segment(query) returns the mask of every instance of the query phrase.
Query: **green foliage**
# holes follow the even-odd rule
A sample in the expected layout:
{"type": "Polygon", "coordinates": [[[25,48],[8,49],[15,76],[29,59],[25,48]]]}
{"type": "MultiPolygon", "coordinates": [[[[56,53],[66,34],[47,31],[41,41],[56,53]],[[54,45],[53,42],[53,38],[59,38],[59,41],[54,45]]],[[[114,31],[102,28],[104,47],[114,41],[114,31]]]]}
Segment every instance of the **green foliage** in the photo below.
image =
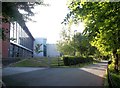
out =
{"type": "Polygon", "coordinates": [[[57,43],[57,47],[60,47],[58,48],[61,53],[65,55],[73,55],[74,54],[74,50],[73,46],[69,43],[65,42],[61,42],[60,44],[60,41],[58,45],[57,43]]]}
{"type": "Polygon", "coordinates": [[[63,58],[64,64],[65,66],[74,65],[81,63],[83,63],[92,62],[93,60],[94,59],[90,57],[84,58],[86,57],[81,57],[69,56],[64,56],[63,58]]]}
{"type": "Polygon", "coordinates": [[[120,86],[119,82],[120,84],[120,73],[116,73],[114,70],[114,64],[115,66],[114,62],[115,63],[114,59],[113,62],[108,66],[109,68],[110,73],[113,85],[117,87],[119,87],[120,86]]]}
{"type": "Polygon", "coordinates": [[[86,25],[86,27],[83,33],[85,36],[86,34],[89,40],[90,40],[92,45],[96,47],[101,53],[101,54],[106,56],[113,53],[114,54],[115,62],[117,68],[115,69],[118,69],[118,55],[117,55],[119,51],[120,47],[120,15],[119,16],[120,10],[120,2],[81,2],[78,0],[71,0],[71,1],[68,6],[68,7],[70,10],[70,11],[67,15],[64,21],[66,25],[67,24],[71,21],[71,18],[74,23],[78,23],[81,19],[86,25]]]}
{"type": "Polygon", "coordinates": [[[90,45],[92,44],[89,43],[89,39],[87,38],[88,37],[80,33],[77,33],[73,38],[73,47],[74,45],[76,50],[78,53],[79,51],[82,56],[86,56],[95,54],[95,51],[97,51],[96,47],[90,45]]]}
{"type": "Polygon", "coordinates": [[[47,67],[48,65],[47,61],[49,60],[47,58],[41,59],[43,58],[31,58],[29,59],[25,59],[20,61],[16,63],[11,64],[10,66],[17,67],[47,67]]]}
{"type": "Polygon", "coordinates": [[[74,55],[75,52],[75,56],[86,56],[95,54],[96,49],[97,51],[96,47],[92,46],[91,45],[89,42],[88,38],[86,37],[88,36],[86,36],[81,33],[77,33],[73,35],[75,36],[69,35],[72,33],[68,33],[71,31],[69,29],[67,33],[67,29],[65,30],[63,30],[61,35],[63,38],[59,41],[58,42],[57,47],[58,45],[58,50],[65,55],[74,55]]]}
{"type": "Polygon", "coordinates": [[[2,2],[2,16],[9,21],[17,21],[21,27],[24,27],[25,25],[25,21],[28,20],[33,20],[28,16],[33,16],[34,14],[31,9],[32,9],[36,6],[34,5],[42,5],[43,3],[43,1],[39,0],[40,1],[32,2],[2,2]],[[19,9],[23,10],[27,13],[25,14],[21,14],[19,11],[19,9]]]}
{"type": "Polygon", "coordinates": [[[40,47],[43,45],[41,44],[36,44],[35,47],[35,52],[38,54],[42,52],[44,51],[40,50],[40,47]]]}
{"type": "Polygon", "coordinates": [[[86,37],[81,34],[82,33],[77,33],[73,38],[74,42],[73,40],[74,43],[73,43],[75,47],[76,51],[80,52],[81,54],[81,55],[87,52],[87,47],[89,47],[88,43],[89,45],[89,41],[87,41],[86,37]]]}
{"type": "MultiPolygon", "coordinates": [[[[120,17],[118,13],[120,13],[120,3],[118,2],[110,3],[112,2],[86,2],[82,3],[82,2],[76,0],[72,0],[68,7],[70,10],[69,16],[67,16],[68,18],[66,19],[71,19],[72,17],[74,22],[78,21],[77,22],[82,18],[86,25],[85,31],[84,29],[84,33],[88,35],[88,38],[94,42],[95,44],[93,45],[97,46],[97,48],[101,51],[107,52],[112,50],[116,48],[119,49],[120,45],[119,44],[120,41],[119,40],[120,37],[118,36],[120,32],[119,27],[120,23],[118,19],[120,19],[120,17]]],[[[69,23],[69,20],[68,21],[69,23]]]]}
{"type": "MultiPolygon", "coordinates": [[[[2,14],[2,21],[3,23],[17,21],[18,24],[19,22],[19,24],[23,29],[24,27],[25,25],[26,27],[25,22],[28,21],[33,21],[30,17],[30,16],[34,16],[34,12],[32,12],[32,8],[33,10],[35,6],[38,5],[46,5],[48,4],[44,4],[42,0],[36,0],[36,2],[2,2],[1,6],[2,4],[2,11],[0,11],[0,14],[2,14]],[[23,10],[27,13],[26,14],[20,13],[19,10],[23,10]]],[[[6,36],[3,29],[2,32],[2,36],[1,33],[1,28],[0,31],[0,38],[1,36],[4,41],[6,38],[6,36]]]]}
{"type": "Polygon", "coordinates": [[[112,81],[114,86],[116,86],[116,88],[119,88],[120,86],[120,74],[112,73],[111,74],[112,81]]]}
{"type": "Polygon", "coordinates": [[[64,29],[61,31],[61,41],[60,39],[57,43],[57,47],[58,51],[60,51],[62,54],[67,55],[73,55],[74,53],[74,46],[73,48],[71,37],[72,37],[71,34],[71,30],[69,28],[67,29],[68,28],[64,29]]]}
{"type": "MultiPolygon", "coordinates": [[[[58,64],[58,58],[60,59],[58,56],[57,58],[55,57],[55,58],[51,58],[49,57],[49,58],[46,58],[46,57],[41,57],[41,58],[29,58],[29,59],[25,59],[18,62],[16,63],[11,64],[10,66],[13,66],[13,67],[47,67],[49,66],[54,68],[55,67],[55,68],[58,67],[59,68],[60,67],[60,68],[70,68],[70,67],[76,67],[77,68],[77,67],[82,67],[91,64],[92,62],[89,63],[81,63],[79,65],[65,66],[63,61],[61,63],[58,64]],[[48,64],[48,60],[50,60],[50,63],[48,64]]],[[[62,59],[62,58],[61,58],[62,59]]]]}

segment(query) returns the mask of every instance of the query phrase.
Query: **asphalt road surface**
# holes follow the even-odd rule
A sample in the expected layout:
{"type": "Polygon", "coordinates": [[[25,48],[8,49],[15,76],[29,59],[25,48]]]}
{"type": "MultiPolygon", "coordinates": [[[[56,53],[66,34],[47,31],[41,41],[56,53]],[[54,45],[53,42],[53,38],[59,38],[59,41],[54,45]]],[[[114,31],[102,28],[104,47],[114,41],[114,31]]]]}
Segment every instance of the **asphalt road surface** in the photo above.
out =
{"type": "MultiPolygon", "coordinates": [[[[3,82],[8,86],[103,86],[104,77],[106,70],[107,66],[107,62],[103,61],[103,62],[95,64],[90,65],[82,68],[50,68],[42,69],[38,69],[31,71],[13,74],[7,75],[8,74],[10,73],[8,72],[3,70],[3,73],[7,72],[6,75],[3,75],[3,82]]],[[[12,73],[14,73],[13,71],[12,73]]],[[[26,69],[27,71],[27,68],[26,69]]]]}

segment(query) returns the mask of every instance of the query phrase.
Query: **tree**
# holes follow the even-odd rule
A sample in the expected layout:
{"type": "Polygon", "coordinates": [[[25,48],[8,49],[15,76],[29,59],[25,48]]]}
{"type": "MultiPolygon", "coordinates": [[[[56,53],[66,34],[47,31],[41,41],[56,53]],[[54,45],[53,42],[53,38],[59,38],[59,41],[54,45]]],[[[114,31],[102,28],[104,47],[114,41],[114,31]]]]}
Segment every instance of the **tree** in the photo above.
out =
{"type": "Polygon", "coordinates": [[[89,41],[87,41],[86,37],[81,34],[82,33],[77,33],[73,38],[74,42],[73,40],[73,43],[76,49],[76,51],[81,53],[81,55],[85,55],[83,54],[87,53],[87,50],[89,47],[88,43],[89,45],[89,41]]]}
{"type": "Polygon", "coordinates": [[[92,44],[97,47],[97,48],[102,54],[106,54],[107,55],[111,53],[114,56],[115,60],[115,71],[119,72],[118,71],[118,59],[119,59],[118,55],[120,47],[120,28],[120,14],[119,16],[120,10],[120,2],[81,2],[77,0],[73,0],[69,3],[68,7],[70,10],[70,11],[67,15],[66,19],[64,20],[66,25],[68,22],[69,24],[69,19],[73,19],[71,20],[75,23],[78,23],[81,19],[85,22],[86,26],[85,31],[84,29],[84,34],[88,36],[89,40],[91,40],[92,44]]]}
{"type": "Polygon", "coordinates": [[[58,50],[65,55],[71,55],[82,56],[86,56],[95,54],[95,52],[96,48],[90,44],[88,38],[84,35],[81,33],[77,33],[73,35],[72,34],[70,31],[70,29],[63,29],[61,35],[61,39],[62,40],[58,41],[57,47],[58,45],[58,50]]]}
{"type": "Polygon", "coordinates": [[[96,47],[90,45],[92,44],[88,43],[90,42],[87,37],[88,36],[86,36],[81,33],[77,33],[73,38],[73,42],[72,40],[73,44],[74,48],[75,46],[76,52],[78,52],[83,56],[94,55],[96,50],[97,50],[96,47]]]}
{"type": "Polygon", "coordinates": [[[74,48],[71,43],[71,37],[72,39],[71,30],[69,27],[63,27],[63,31],[62,29],[60,36],[61,36],[61,39],[57,42],[57,46],[58,52],[59,50],[62,54],[67,55],[73,55],[74,53],[74,48]]]}
{"type": "MultiPolygon", "coordinates": [[[[30,17],[30,16],[34,16],[34,12],[31,10],[37,5],[42,5],[49,6],[46,4],[44,4],[42,0],[36,0],[36,2],[2,2],[2,13],[0,13],[1,14],[2,14],[1,18],[2,16],[2,21],[3,23],[6,22],[4,23],[9,22],[18,21],[16,22],[20,24],[19,25],[23,28],[26,26],[25,23],[28,19],[28,21],[33,21],[30,17]],[[20,13],[19,10],[23,10],[27,13],[26,14],[20,13]]],[[[2,39],[6,39],[4,38],[6,37],[3,32],[4,31],[2,27],[0,30],[1,33],[2,31],[3,36],[2,34],[2,39]]]]}
{"type": "Polygon", "coordinates": [[[35,53],[40,54],[38,53],[44,52],[39,48],[43,45],[41,44],[36,44],[35,47],[35,53]]]}
{"type": "Polygon", "coordinates": [[[37,5],[42,5],[43,3],[43,1],[39,0],[41,1],[33,2],[2,2],[2,15],[5,19],[3,21],[7,20],[6,19],[10,21],[17,21],[21,27],[24,27],[25,25],[25,19],[31,20],[29,16],[34,16],[34,14],[31,9],[35,9],[33,8],[37,5]],[[19,9],[23,10],[27,13],[25,14],[21,14],[19,11],[19,9]]]}

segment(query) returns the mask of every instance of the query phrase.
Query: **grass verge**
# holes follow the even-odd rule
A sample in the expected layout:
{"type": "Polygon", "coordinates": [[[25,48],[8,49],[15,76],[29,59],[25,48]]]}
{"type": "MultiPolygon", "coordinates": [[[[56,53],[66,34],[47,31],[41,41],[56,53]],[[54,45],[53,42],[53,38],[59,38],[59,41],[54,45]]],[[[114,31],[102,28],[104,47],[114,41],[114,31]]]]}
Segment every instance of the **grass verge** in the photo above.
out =
{"type": "Polygon", "coordinates": [[[120,88],[120,73],[116,73],[112,72],[109,74],[111,74],[112,82],[113,80],[113,85],[117,87],[118,88],[120,88]]]}
{"type": "Polygon", "coordinates": [[[48,62],[47,64],[48,61],[47,58],[42,59],[44,58],[39,59],[41,58],[31,58],[29,59],[25,59],[19,62],[11,64],[10,66],[17,67],[44,67],[48,66],[48,62]]]}
{"type": "Polygon", "coordinates": [[[106,69],[106,72],[104,76],[104,83],[103,84],[104,88],[109,88],[108,78],[107,74],[108,74],[106,69]]]}
{"type": "MultiPolygon", "coordinates": [[[[120,88],[120,70],[117,74],[117,72],[115,72],[114,67],[114,62],[113,62],[108,66],[109,68],[110,74],[110,78],[112,81],[112,85],[116,87],[114,88],[120,88]]],[[[119,67],[120,69],[120,64],[119,67]]],[[[119,61],[119,63],[120,63],[120,62],[119,61]]]]}
{"type": "Polygon", "coordinates": [[[65,67],[63,60],[60,59],[62,58],[32,58],[28,59],[25,59],[16,63],[11,64],[10,66],[15,67],[51,67],[55,68],[53,67],[58,68],[77,68],[81,67],[86,66],[93,63],[94,62],[82,63],[76,65],[66,66],[65,67]]]}

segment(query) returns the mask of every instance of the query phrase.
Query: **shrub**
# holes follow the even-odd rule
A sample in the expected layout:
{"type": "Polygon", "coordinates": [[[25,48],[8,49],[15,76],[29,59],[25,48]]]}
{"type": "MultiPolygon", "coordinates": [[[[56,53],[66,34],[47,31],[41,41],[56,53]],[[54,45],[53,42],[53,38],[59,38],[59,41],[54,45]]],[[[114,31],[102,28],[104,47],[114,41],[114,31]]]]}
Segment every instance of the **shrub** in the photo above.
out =
{"type": "Polygon", "coordinates": [[[65,66],[74,65],[81,63],[83,63],[92,62],[93,60],[93,58],[91,57],[86,57],[88,58],[82,57],[70,56],[64,56],[63,58],[64,64],[65,66]]]}

